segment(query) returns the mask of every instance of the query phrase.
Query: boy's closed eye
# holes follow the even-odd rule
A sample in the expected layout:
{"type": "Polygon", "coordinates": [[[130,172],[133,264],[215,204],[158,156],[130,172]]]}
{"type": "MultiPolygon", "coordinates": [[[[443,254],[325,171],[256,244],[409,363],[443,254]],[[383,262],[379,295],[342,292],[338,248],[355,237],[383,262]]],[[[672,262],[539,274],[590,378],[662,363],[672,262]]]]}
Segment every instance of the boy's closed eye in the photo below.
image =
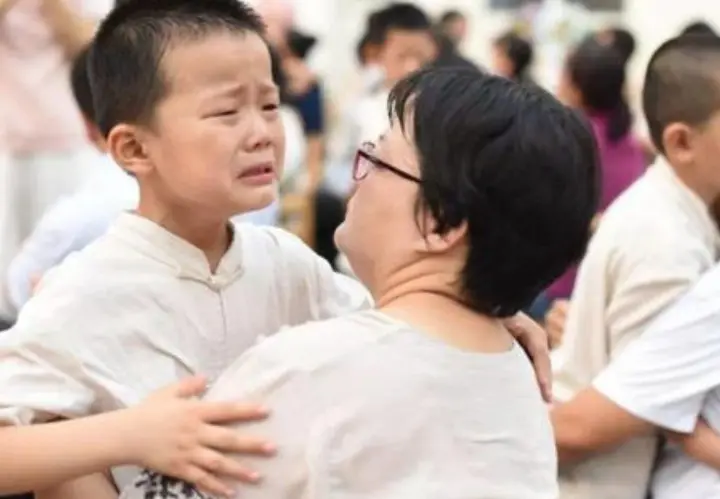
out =
{"type": "Polygon", "coordinates": [[[212,114],[212,116],[216,117],[220,117],[233,116],[237,114],[239,110],[235,109],[228,109],[226,110],[219,111],[217,112],[212,114]]]}

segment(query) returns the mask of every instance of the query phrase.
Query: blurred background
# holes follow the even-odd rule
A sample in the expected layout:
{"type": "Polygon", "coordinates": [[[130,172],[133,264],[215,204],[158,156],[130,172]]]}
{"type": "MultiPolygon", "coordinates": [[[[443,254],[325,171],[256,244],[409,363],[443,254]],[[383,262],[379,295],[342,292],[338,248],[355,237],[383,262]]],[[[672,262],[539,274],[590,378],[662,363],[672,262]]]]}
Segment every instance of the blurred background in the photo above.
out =
{"type": "MultiPolygon", "coordinates": [[[[338,269],[352,273],[334,247],[332,234],[343,217],[345,202],[351,188],[350,172],[355,152],[362,141],[374,139],[386,127],[385,99],[392,82],[426,64],[461,64],[485,69],[527,84],[538,84],[591,115],[608,112],[601,100],[628,107],[635,117],[629,130],[647,154],[648,165],[653,155],[638,104],[644,69],[650,56],[660,43],[688,28],[711,33],[720,22],[720,2],[708,0],[422,0],[399,3],[382,0],[248,0],[264,16],[275,61],[275,80],[281,87],[288,148],[279,202],[263,211],[239,218],[250,223],[281,225],[296,233],[338,269]],[[568,56],[588,36],[611,48],[620,63],[587,53],[575,61],[574,79],[569,77],[568,56]]],[[[87,77],[79,62],[98,22],[112,7],[115,0],[0,0],[0,284],[0,318],[11,323],[45,272],[99,235],[122,209],[131,209],[138,195],[127,178],[119,178],[94,129],[87,77]]]]}

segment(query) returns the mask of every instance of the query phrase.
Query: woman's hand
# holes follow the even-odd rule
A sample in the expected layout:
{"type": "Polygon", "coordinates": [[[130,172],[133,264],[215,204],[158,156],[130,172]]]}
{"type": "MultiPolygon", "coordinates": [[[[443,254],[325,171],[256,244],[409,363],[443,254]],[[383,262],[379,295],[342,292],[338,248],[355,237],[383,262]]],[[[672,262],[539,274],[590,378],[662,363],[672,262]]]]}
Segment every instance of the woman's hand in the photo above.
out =
{"type": "Polygon", "coordinates": [[[540,387],[544,400],[548,403],[552,403],[552,379],[548,333],[539,325],[523,313],[518,313],[517,315],[504,321],[505,326],[521,345],[532,362],[534,367],[538,383],[540,387]]]}

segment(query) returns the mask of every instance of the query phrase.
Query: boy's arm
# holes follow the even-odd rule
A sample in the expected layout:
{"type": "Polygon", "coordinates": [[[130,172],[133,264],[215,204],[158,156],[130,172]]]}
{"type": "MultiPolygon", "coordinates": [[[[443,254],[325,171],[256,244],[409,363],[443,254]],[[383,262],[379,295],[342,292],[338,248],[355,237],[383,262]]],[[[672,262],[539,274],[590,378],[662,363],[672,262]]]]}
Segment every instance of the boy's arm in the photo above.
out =
{"type": "Polygon", "coordinates": [[[87,418],[101,406],[98,395],[126,385],[117,376],[133,377],[131,355],[118,349],[112,356],[107,355],[127,332],[127,325],[104,319],[116,315],[102,295],[96,293],[80,296],[85,291],[53,285],[54,277],[25,308],[14,328],[0,334],[0,425],[8,426],[0,430],[0,494],[44,488],[116,465],[139,464],[181,476],[210,490],[217,486],[214,472],[246,479],[250,474],[247,469],[223,458],[221,451],[268,453],[258,438],[230,436],[209,423],[258,418],[256,407],[249,417],[247,407],[206,406],[195,400],[176,400],[202,392],[205,386],[174,387],[137,408],[87,418]],[[48,423],[59,418],[73,421],[48,423]],[[187,432],[194,436],[188,445],[187,432]]]}
{"type": "Polygon", "coordinates": [[[720,278],[720,267],[716,267],[702,277],[700,281],[656,320],[594,380],[593,385],[553,411],[553,420],[560,454],[594,453],[620,445],[634,437],[659,429],[688,434],[695,429],[708,393],[720,386],[720,373],[717,368],[717,359],[720,354],[720,335],[716,334],[720,310],[717,300],[711,299],[717,291],[717,283],[720,278]]]}
{"type": "Polygon", "coordinates": [[[681,447],[686,454],[698,461],[720,471],[720,436],[702,419],[700,419],[692,434],[685,434],[666,432],[666,436],[681,447]]]}
{"type": "Polygon", "coordinates": [[[37,490],[43,490],[69,479],[109,468],[116,465],[135,460],[128,443],[132,435],[125,416],[121,411],[76,420],[27,426],[9,426],[0,428],[0,462],[4,463],[0,470],[0,494],[11,494],[37,490]]]}
{"type": "Polygon", "coordinates": [[[34,499],[82,499],[86,498],[99,499],[118,499],[118,493],[111,480],[106,474],[98,473],[68,483],[63,486],[49,490],[40,491],[36,491],[34,495],[34,499]]]}
{"type": "Polygon", "coordinates": [[[126,464],[145,466],[189,481],[210,492],[222,494],[228,490],[216,475],[226,476],[242,481],[253,482],[257,479],[252,471],[222,453],[266,455],[272,454],[272,447],[263,439],[241,434],[214,425],[263,419],[268,413],[258,406],[237,403],[203,402],[193,398],[205,390],[205,382],[198,378],[190,378],[158,392],[138,407],[73,420],[26,426],[9,426],[0,428],[0,463],[0,494],[22,493],[32,490],[48,490],[64,482],[126,464]]]}

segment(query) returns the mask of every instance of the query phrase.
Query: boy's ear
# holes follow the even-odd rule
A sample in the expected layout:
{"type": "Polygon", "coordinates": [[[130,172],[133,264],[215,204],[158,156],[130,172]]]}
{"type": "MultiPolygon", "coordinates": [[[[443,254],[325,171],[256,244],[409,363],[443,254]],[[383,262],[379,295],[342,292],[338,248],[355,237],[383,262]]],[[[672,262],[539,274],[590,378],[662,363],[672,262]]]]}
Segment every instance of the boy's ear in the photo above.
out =
{"type": "Polygon", "coordinates": [[[122,123],[114,127],[110,132],[107,139],[107,148],[117,164],[127,172],[137,177],[145,175],[152,171],[153,167],[143,140],[143,132],[137,126],[122,123]]]}

